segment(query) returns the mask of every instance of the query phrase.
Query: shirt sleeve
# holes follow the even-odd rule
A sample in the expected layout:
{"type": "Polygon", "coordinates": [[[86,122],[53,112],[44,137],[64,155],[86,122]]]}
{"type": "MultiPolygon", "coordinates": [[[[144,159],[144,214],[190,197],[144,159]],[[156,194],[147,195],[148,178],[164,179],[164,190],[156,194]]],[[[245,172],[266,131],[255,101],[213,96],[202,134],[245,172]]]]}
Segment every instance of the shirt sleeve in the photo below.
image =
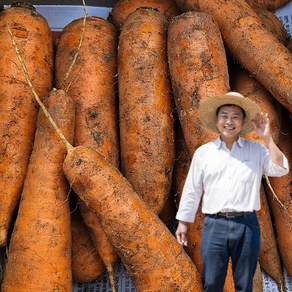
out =
{"type": "Polygon", "coordinates": [[[200,157],[195,153],[192,159],[191,163],[186,179],[182,193],[176,218],[178,220],[186,222],[194,222],[196,212],[197,212],[200,202],[203,190],[202,177],[203,172],[200,161],[200,157]]]}
{"type": "Polygon", "coordinates": [[[284,175],[288,174],[289,170],[289,165],[287,157],[283,154],[283,167],[280,166],[272,162],[268,149],[265,146],[264,149],[264,169],[263,174],[267,176],[276,177],[284,176],[284,175]]]}

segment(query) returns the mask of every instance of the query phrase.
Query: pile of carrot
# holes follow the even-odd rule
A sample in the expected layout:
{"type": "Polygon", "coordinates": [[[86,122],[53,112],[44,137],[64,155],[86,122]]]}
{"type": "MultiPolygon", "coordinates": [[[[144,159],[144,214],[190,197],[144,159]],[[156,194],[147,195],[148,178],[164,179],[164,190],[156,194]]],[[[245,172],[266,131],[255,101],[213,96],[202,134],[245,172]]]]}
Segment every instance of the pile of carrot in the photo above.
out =
{"type": "MultiPolygon", "coordinates": [[[[74,282],[90,282],[107,273],[112,287],[115,292],[114,265],[120,257],[138,291],[203,291],[200,278],[201,262],[199,250],[200,232],[204,215],[199,212],[189,230],[189,246],[184,250],[174,238],[175,214],[192,155],[199,146],[215,138],[215,134],[203,129],[198,116],[198,107],[206,97],[234,90],[254,100],[270,117],[273,137],[291,163],[292,59],[290,40],[284,27],[271,11],[285,4],[287,1],[249,1],[169,0],[165,1],[143,0],[118,0],[107,20],[86,15],[69,23],[63,30],[55,43],[46,19],[29,4],[18,3],[0,11],[0,138],[0,244],[1,250],[0,273],[1,291],[70,291],[74,282]]],[[[285,290],[283,267],[292,277],[292,225],[291,174],[281,178],[264,178],[261,190],[262,209],[258,213],[262,231],[262,244],[257,273],[254,282],[254,291],[262,291],[261,269],[275,280],[281,291],[285,290]]],[[[230,265],[224,292],[234,291],[230,265]]],[[[246,138],[262,142],[254,133],[246,138]]]]}

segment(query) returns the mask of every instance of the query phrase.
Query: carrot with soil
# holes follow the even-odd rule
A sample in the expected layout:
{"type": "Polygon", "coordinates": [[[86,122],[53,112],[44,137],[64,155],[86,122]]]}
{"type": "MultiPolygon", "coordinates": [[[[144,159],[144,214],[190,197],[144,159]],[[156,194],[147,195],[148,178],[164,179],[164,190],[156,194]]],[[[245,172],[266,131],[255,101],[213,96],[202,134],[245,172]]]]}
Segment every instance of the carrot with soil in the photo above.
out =
{"type": "Polygon", "coordinates": [[[104,264],[94,244],[90,234],[84,222],[78,209],[75,209],[71,214],[72,245],[72,276],[73,280],[77,283],[85,283],[90,282],[96,279],[100,276],[105,273],[106,269],[104,264]]]}
{"type": "Polygon", "coordinates": [[[9,41],[9,35],[5,26],[9,24],[20,46],[20,50],[27,65],[27,69],[35,85],[37,94],[41,97],[46,96],[51,89],[53,77],[53,42],[50,30],[47,21],[31,6],[19,6],[16,4],[0,12],[0,98],[0,110],[1,114],[0,125],[0,135],[1,139],[0,152],[0,246],[6,245],[7,241],[7,234],[13,214],[18,204],[24,181],[29,159],[32,149],[36,126],[38,106],[35,102],[32,94],[24,79],[14,50],[9,41]]]}
{"type": "Polygon", "coordinates": [[[155,213],[159,213],[163,207],[170,191],[174,158],[174,145],[173,118],[172,114],[173,106],[170,81],[168,77],[168,70],[166,50],[167,21],[161,13],[151,8],[140,8],[129,15],[122,29],[119,40],[118,63],[119,104],[121,168],[123,174],[132,185],[135,190],[155,213]]]}
{"type": "MultiPolygon", "coordinates": [[[[9,246],[7,263],[5,269],[2,291],[70,291],[72,286],[71,261],[71,241],[69,199],[69,186],[62,170],[62,165],[66,152],[66,148],[44,114],[40,110],[37,125],[37,129],[32,153],[30,159],[16,219],[9,246]]],[[[75,121],[75,114],[73,102],[63,90],[53,90],[44,102],[49,111],[68,141],[73,141],[75,121]]]]}
{"type": "Polygon", "coordinates": [[[111,286],[112,292],[116,291],[115,283],[114,270],[115,263],[117,262],[118,258],[116,251],[110,241],[107,235],[104,233],[99,216],[96,212],[88,207],[82,200],[79,204],[79,209],[83,220],[86,225],[94,245],[97,250],[100,257],[106,268],[111,286]]]}
{"type": "Polygon", "coordinates": [[[177,4],[183,11],[188,10],[193,10],[205,12],[210,14],[218,24],[226,46],[231,55],[259,81],[282,105],[290,111],[292,111],[292,55],[286,47],[281,44],[273,34],[263,27],[261,20],[254,10],[243,0],[222,0],[218,1],[206,0],[176,0],[177,4]]]}
{"type": "MultiPolygon", "coordinates": [[[[200,277],[194,265],[170,232],[152,211],[147,208],[146,204],[137,194],[129,183],[122,175],[117,168],[100,154],[92,149],[83,146],[73,147],[66,139],[55,123],[37,95],[29,79],[27,72],[24,65],[23,70],[34,96],[59,135],[67,150],[67,154],[63,166],[64,173],[74,190],[83,201],[100,215],[102,225],[122,259],[129,273],[136,285],[137,291],[154,290],[202,291],[200,277]]],[[[21,55],[17,52],[18,57],[21,61],[21,55]]]]}
{"type": "Polygon", "coordinates": [[[278,286],[279,291],[284,291],[285,283],[282,268],[281,258],[279,253],[277,241],[276,236],[274,230],[272,218],[265,191],[262,184],[260,192],[261,200],[261,209],[257,212],[259,220],[260,227],[262,231],[261,234],[261,246],[260,250],[259,259],[260,265],[263,270],[274,279],[278,286]]]}
{"type": "MultiPolygon", "coordinates": [[[[117,168],[119,164],[118,143],[118,136],[117,89],[116,67],[117,51],[117,32],[115,27],[103,19],[96,17],[88,17],[84,28],[84,19],[77,19],[68,24],[61,33],[57,48],[55,70],[57,86],[68,91],[76,106],[76,125],[74,146],[82,145],[94,149],[109,159],[117,168]],[[72,57],[77,50],[78,56],[72,67],[72,57]],[[80,46],[80,36],[83,36],[82,41],[82,46],[80,46]]],[[[84,221],[90,228],[90,232],[93,238],[104,236],[100,241],[94,240],[97,249],[105,264],[110,275],[113,290],[114,290],[113,269],[117,256],[106,237],[102,232],[99,221],[89,208],[83,206],[84,202],[79,202],[80,210],[84,221]],[[101,242],[107,242],[101,246],[101,242]]]]}
{"type": "MultiPolygon", "coordinates": [[[[274,221],[279,250],[283,264],[289,276],[292,276],[292,251],[291,247],[292,241],[292,202],[291,198],[292,190],[292,176],[291,171],[286,176],[280,177],[271,177],[267,180],[264,180],[264,184],[269,204],[272,212],[272,216],[274,221]]],[[[290,113],[284,109],[281,111],[282,118],[280,136],[278,145],[287,157],[290,164],[292,160],[292,150],[291,146],[292,140],[292,122],[290,113]]]]}
{"type": "Polygon", "coordinates": [[[188,12],[172,18],[169,25],[168,32],[168,55],[169,67],[175,101],[179,118],[188,150],[191,154],[202,144],[215,138],[215,134],[203,127],[199,119],[198,112],[198,108],[200,104],[206,97],[227,92],[229,91],[229,78],[225,51],[219,28],[211,16],[205,13],[195,12],[188,12]]]}
{"type": "Polygon", "coordinates": [[[292,0],[244,0],[254,9],[266,9],[270,11],[274,11],[279,8],[290,2],[292,0]]]}
{"type": "Polygon", "coordinates": [[[174,0],[118,0],[114,5],[110,14],[109,19],[111,21],[116,25],[118,29],[121,29],[125,22],[128,16],[137,9],[142,7],[146,7],[156,9],[162,14],[169,20],[174,16],[180,14],[180,10],[174,0]]]}
{"type": "Polygon", "coordinates": [[[257,9],[256,12],[262,21],[264,27],[268,30],[273,34],[274,34],[277,39],[284,45],[286,45],[287,44],[289,39],[288,34],[285,28],[285,27],[278,17],[272,12],[268,10],[261,9],[257,9]]]}

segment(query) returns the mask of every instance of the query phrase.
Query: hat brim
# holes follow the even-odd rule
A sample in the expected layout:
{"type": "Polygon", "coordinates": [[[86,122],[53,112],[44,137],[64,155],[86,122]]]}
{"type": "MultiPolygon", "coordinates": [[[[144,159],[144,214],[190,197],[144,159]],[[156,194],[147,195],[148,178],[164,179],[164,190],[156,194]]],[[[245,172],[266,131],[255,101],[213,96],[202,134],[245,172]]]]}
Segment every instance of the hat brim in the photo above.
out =
{"type": "Polygon", "coordinates": [[[211,96],[206,99],[202,101],[199,107],[199,113],[200,119],[204,127],[209,129],[214,132],[219,133],[217,125],[217,117],[216,112],[219,107],[228,104],[236,105],[240,107],[244,110],[246,115],[245,120],[239,135],[244,135],[249,133],[253,131],[253,126],[251,121],[256,115],[256,114],[261,112],[259,105],[247,98],[240,94],[236,92],[228,92],[230,93],[219,95],[211,96]]]}

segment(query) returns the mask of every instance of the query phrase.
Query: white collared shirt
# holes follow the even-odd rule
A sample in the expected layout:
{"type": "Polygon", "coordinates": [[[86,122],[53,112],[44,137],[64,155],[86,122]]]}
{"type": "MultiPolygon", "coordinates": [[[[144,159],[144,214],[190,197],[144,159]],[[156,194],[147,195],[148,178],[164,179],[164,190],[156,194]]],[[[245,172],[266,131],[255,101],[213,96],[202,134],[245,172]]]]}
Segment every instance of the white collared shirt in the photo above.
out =
{"type": "Polygon", "coordinates": [[[260,189],[262,176],[281,176],[287,174],[289,170],[287,158],[284,155],[284,167],[280,167],[272,162],[267,148],[263,145],[240,137],[233,145],[230,151],[219,138],[201,146],[197,149],[193,157],[183,190],[176,218],[178,220],[188,222],[193,222],[203,193],[202,206],[202,212],[206,214],[213,214],[223,211],[256,211],[260,209],[260,189]]]}

